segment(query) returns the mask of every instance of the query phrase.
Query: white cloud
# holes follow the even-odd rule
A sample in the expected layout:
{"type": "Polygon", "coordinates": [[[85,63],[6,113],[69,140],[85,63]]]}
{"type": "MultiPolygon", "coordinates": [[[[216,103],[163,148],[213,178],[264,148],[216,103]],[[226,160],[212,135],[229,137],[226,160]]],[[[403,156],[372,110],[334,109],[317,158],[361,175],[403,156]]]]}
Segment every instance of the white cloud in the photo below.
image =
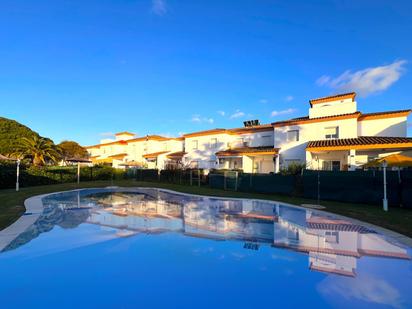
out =
{"type": "Polygon", "coordinates": [[[337,299],[337,295],[343,297],[346,299],[356,299],[368,302],[371,306],[371,303],[375,304],[391,306],[392,307],[402,307],[402,301],[400,293],[397,289],[384,280],[376,277],[360,273],[356,279],[343,277],[328,277],[318,284],[317,288],[320,293],[326,296],[329,296],[333,299],[337,299]]]}
{"type": "Polygon", "coordinates": [[[164,15],[167,13],[167,5],[165,0],[152,0],[152,4],[151,11],[155,14],[159,16],[163,16],[164,15]]]}
{"type": "Polygon", "coordinates": [[[287,97],[286,95],[285,101],[289,102],[293,100],[295,98],[293,96],[289,95],[287,97]]]}
{"type": "Polygon", "coordinates": [[[112,132],[103,132],[99,134],[101,135],[99,136],[109,137],[113,137],[115,134],[112,132]]]}
{"type": "Polygon", "coordinates": [[[213,118],[203,117],[199,116],[201,115],[193,115],[191,119],[191,122],[198,123],[210,123],[210,124],[214,123],[214,119],[213,118]]]}
{"type": "Polygon", "coordinates": [[[277,111],[275,110],[271,112],[271,117],[275,117],[280,115],[284,115],[293,113],[297,110],[293,108],[288,108],[288,109],[277,111]]]}
{"type": "Polygon", "coordinates": [[[220,110],[221,111],[217,111],[218,114],[222,116],[225,116],[225,112],[220,110]]]}
{"type": "Polygon", "coordinates": [[[245,116],[245,113],[240,111],[241,110],[236,110],[236,112],[232,114],[229,118],[232,119],[239,118],[245,116]]]}
{"type": "Polygon", "coordinates": [[[316,82],[318,86],[326,86],[330,88],[342,91],[354,91],[364,97],[374,93],[386,90],[400,78],[404,71],[404,65],[408,62],[404,60],[399,60],[387,65],[369,68],[353,72],[348,70],[339,76],[335,78],[325,75],[321,76],[316,82]]]}

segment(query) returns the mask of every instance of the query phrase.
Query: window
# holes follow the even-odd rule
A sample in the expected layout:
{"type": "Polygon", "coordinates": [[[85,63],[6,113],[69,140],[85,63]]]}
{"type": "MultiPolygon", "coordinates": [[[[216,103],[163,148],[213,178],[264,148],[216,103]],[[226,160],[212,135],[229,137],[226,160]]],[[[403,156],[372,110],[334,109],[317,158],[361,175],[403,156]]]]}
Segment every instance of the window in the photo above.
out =
{"type": "Polygon", "coordinates": [[[211,138],[210,143],[210,148],[217,148],[218,144],[218,142],[217,138],[211,138]]]}
{"type": "Polygon", "coordinates": [[[326,231],[325,234],[325,241],[328,243],[339,243],[339,233],[336,231],[326,231]]]}
{"type": "Polygon", "coordinates": [[[198,148],[198,140],[193,140],[192,143],[192,148],[193,150],[197,150],[198,148]]]}
{"type": "Polygon", "coordinates": [[[287,131],[287,140],[288,142],[299,141],[299,130],[291,130],[287,131]]]}
{"type": "Polygon", "coordinates": [[[323,161],[322,164],[322,170],[331,171],[340,171],[340,161],[323,161]]]}
{"type": "Polygon", "coordinates": [[[262,141],[265,146],[268,145],[273,145],[273,140],[271,135],[263,135],[262,137],[262,141]]]}
{"type": "Polygon", "coordinates": [[[339,137],[339,127],[335,126],[337,127],[326,127],[325,130],[325,138],[328,139],[338,139],[339,137]]]}

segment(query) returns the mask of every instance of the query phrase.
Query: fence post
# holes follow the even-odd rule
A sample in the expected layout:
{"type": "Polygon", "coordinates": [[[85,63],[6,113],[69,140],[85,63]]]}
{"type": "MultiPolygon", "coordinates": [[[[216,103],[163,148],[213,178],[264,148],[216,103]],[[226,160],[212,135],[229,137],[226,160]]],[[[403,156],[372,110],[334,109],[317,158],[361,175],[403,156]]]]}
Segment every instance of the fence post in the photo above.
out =
{"type": "Polygon", "coordinates": [[[237,191],[238,185],[238,172],[235,172],[235,191],[237,191]]]}
{"type": "Polygon", "coordinates": [[[228,172],[224,171],[224,190],[228,189],[227,188],[226,181],[226,173],[228,172]]]}
{"type": "Polygon", "coordinates": [[[249,182],[249,188],[252,188],[253,185],[252,182],[253,173],[250,173],[249,182]]]}
{"type": "Polygon", "coordinates": [[[317,183],[317,202],[319,206],[320,204],[320,172],[318,168],[317,183]]]}

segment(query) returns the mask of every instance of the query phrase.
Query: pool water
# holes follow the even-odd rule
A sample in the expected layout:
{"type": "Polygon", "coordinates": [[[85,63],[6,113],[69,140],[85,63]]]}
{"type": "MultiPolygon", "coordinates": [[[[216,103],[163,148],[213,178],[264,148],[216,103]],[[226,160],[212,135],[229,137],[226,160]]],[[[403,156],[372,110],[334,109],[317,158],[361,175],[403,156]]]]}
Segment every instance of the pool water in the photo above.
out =
{"type": "Polygon", "coordinates": [[[412,284],[411,249],[365,226],[322,212],[289,206],[281,203],[252,200],[225,199],[185,195],[156,189],[112,189],[92,189],[52,194],[43,198],[43,211],[37,214],[32,224],[7,241],[0,231],[0,308],[223,308],[328,307],[349,308],[381,307],[412,308],[411,288],[412,284]]]}

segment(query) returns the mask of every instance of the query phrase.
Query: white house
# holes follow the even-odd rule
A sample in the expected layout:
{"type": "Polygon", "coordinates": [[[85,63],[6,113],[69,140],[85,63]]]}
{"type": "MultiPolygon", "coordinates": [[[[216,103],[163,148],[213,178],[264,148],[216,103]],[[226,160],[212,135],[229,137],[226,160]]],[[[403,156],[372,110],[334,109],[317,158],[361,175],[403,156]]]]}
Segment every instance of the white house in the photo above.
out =
{"type": "Polygon", "coordinates": [[[338,170],[353,170],[375,158],[393,153],[406,152],[412,153],[412,138],[407,138],[407,118],[412,110],[405,110],[371,113],[359,113],[355,99],[356,95],[354,92],[309,100],[310,106],[308,116],[290,119],[262,125],[254,125],[241,128],[227,129],[222,128],[190,133],[175,138],[151,135],[136,138],[133,133],[126,132],[116,133],[116,140],[104,140],[98,145],[86,147],[94,163],[108,163],[115,167],[134,166],[163,169],[170,165],[206,169],[227,169],[242,170],[248,173],[276,173],[294,163],[304,164],[309,169],[338,170]]]}
{"type": "Polygon", "coordinates": [[[407,117],[412,110],[404,110],[364,114],[358,111],[355,92],[310,100],[309,116],[292,119],[273,123],[275,140],[274,147],[279,149],[279,159],[280,167],[286,167],[292,162],[306,163],[306,167],[310,169],[337,170],[353,170],[370,160],[387,154],[412,150],[412,138],[407,138],[407,117]]]}
{"type": "Polygon", "coordinates": [[[117,168],[126,167],[155,168],[163,169],[166,163],[168,154],[172,154],[176,152],[183,152],[184,138],[172,138],[155,135],[149,135],[141,137],[135,137],[135,134],[127,132],[115,133],[116,140],[110,140],[108,139],[102,140],[100,144],[86,147],[94,164],[109,164],[117,168]]]}
{"type": "Polygon", "coordinates": [[[191,166],[207,169],[241,169],[246,172],[268,173],[274,171],[273,156],[278,152],[273,146],[273,129],[271,125],[258,125],[256,126],[232,129],[217,129],[191,133],[184,135],[185,141],[185,148],[186,154],[184,158],[187,163],[191,166]]]}

